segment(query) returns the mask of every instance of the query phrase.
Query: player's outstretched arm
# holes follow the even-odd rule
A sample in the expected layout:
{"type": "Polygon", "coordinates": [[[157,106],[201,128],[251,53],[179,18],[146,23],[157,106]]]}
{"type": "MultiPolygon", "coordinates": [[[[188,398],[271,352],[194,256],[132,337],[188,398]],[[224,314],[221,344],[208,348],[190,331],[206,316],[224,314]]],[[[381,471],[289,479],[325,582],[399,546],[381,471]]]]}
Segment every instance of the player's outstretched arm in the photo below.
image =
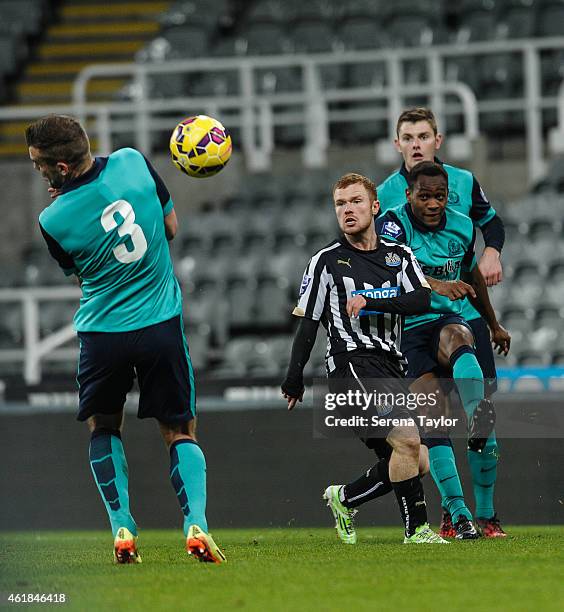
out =
{"type": "Polygon", "coordinates": [[[361,310],[402,315],[414,315],[421,314],[429,310],[431,301],[431,292],[429,288],[421,286],[414,290],[395,297],[387,298],[372,298],[361,295],[357,295],[349,299],[346,306],[347,314],[352,318],[358,317],[361,310]]]}
{"type": "Polygon", "coordinates": [[[469,279],[474,289],[475,297],[469,296],[469,300],[486,321],[490,330],[493,343],[499,354],[507,355],[510,349],[511,337],[510,335],[497,320],[493,307],[491,304],[485,280],[478,266],[476,264],[469,274],[469,279]]]}
{"type": "Polygon", "coordinates": [[[313,320],[308,318],[302,317],[299,324],[294,340],[289,364],[286,377],[281,386],[282,395],[288,401],[288,410],[292,410],[298,401],[302,401],[305,389],[303,379],[303,371],[310,357],[315,341],[319,324],[319,320],[313,320]]]}

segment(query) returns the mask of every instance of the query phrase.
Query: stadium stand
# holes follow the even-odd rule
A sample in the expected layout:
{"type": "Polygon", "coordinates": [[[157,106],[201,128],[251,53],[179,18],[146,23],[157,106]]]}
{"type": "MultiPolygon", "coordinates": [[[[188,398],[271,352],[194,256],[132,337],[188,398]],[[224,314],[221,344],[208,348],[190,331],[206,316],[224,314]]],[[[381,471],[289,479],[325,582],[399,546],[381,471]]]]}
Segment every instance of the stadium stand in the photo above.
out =
{"type": "MultiPolygon", "coordinates": [[[[320,53],[419,46],[562,35],[564,3],[551,0],[464,0],[454,3],[444,1],[324,0],[256,0],[252,2],[191,0],[103,3],[88,1],[51,3],[46,0],[0,0],[0,100],[23,104],[68,101],[72,80],[90,62],[136,61],[142,63],[205,57],[241,57],[303,53],[320,53]]],[[[185,314],[195,366],[217,377],[240,375],[280,376],[285,366],[292,333],[291,311],[307,257],[330,240],[336,228],[333,219],[319,204],[328,200],[333,170],[285,175],[246,176],[239,189],[198,211],[198,229],[186,228],[174,245],[177,274],[189,297],[185,314]]],[[[527,195],[513,202],[495,202],[506,224],[505,283],[492,290],[494,305],[515,338],[511,357],[504,364],[564,363],[563,319],[564,291],[564,159],[555,157],[546,175],[527,195]]],[[[465,56],[449,58],[445,65],[446,80],[467,82],[481,102],[523,96],[522,58],[519,54],[503,53],[485,58],[465,56]]],[[[237,75],[228,71],[174,79],[164,74],[151,77],[151,96],[163,99],[176,95],[221,96],[240,93],[237,75]]],[[[385,64],[374,62],[322,68],[321,81],[325,90],[371,86],[376,92],[388,86],[385,64]]],[[[2,286],[58,286],[64,282],[55,264],[45,259],[43,245],[24,254],[25,268],[11,270],[0,278],[2,286]]],[[[300,71],[290,66],[257,71],[257,92],[263,94],[300,91],[300,71]]],[[[373,142],[387,133],[384,120],[342,123],[330,136],[344,145],[373,142]]],[[[0,348],[23,346],[21,305],[1,302],[0,348]]],[[[494,137],[523,131],[523,116],[516,111],[481,113],[479,129],[494,137]]],[[[89,100],[136,100],[136,90],[121,77],[93,80],[89,100]]],[[[554,96],[564,77],[564,50],[541,54],[542,91],[554,96]]],[[[21,123],[0,124],[0,155],[22,152],[21,123]]],[[[70,307],[58,305],[41,309],[40,331],[43,336],[70,320],[70,307]]],[[[294,147],[303,143],[303,131],[294,125],[276,127],[276,146],[294,147]]],[[[403,65],[406,81],[422,84],[429,78],[425,64],[414,60],[403,65]]],[[[307,373],[323,372],[323,342],[318,342],[307,373]]],[[[384,173],[384,168],[368,168],[365,173],[384,173]]],[[[346,112],[348,105],[334,107],[346,112]]]]}
{"type": "MultiPolygon", "coordinates": [[[[70,103],[72,84],[80,70],[93,62],[102,63],[133,60],[135,55],[159,31],[158,17],[170,7],[171,2],[143,0],[135,2],[101,3],[83,1],[55,3],[48,0],[0,0],[0,101],[21,104],[57,104],[70,103]],[[8,77],[11,81],[10,93],[1,84],[8,77]]],[[[15,122],[0,124],[0,157],[26,154],[26,148],[20,137],[25,123],[15,122]]],[[[96,100],[110,100],[126,81],[120,77],[94,80],[89,89],[89,95],[96,100]]]]}

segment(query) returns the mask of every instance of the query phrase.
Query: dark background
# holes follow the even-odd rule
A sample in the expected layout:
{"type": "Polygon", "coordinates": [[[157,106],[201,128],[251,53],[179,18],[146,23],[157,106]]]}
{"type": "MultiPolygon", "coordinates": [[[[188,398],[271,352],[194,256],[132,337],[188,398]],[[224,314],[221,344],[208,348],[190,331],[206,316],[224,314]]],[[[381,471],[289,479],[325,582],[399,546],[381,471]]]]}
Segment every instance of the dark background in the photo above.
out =
{"type": "MultiPolygon", "coordinates": [[[[356,439],[325,440],[312,438],[312,410],[298,408],[293,414],[282,409],[212,412],[200,414],[199,438],[208,462],[208,517],[211,527],[280,526],[331,526],[332,518],[321,497],[326,485],[344,483],[355,478],[376,462],[375,456],[356,439]]],[[[104,529],[109,524],[91,474],[88,461],[88,434],[86,426],[75,421],[72,414],[55,414],[0,417],[0,529],[104,529]]],[[[564,476],[561,439],[501,439],[496,495],[497,509],[504,523],[544,524],[564,523],[564,476]]],[[[181,527],[180,510],[168,477],[169,457],[155,422],[151,420],[140,421],[128,414],[123,439],[129,464],[131,508],[138,525],[145,528],[181,527]]],[[[400,525],[395,497],[391,494],[363,507],[357,518],[360,525],[400,525]]],[[[473,509],[473,498],[467,468],[463,440],[455,440],[458,462],[465,488],[466,500],[473,509]]],[[[431,522],[437,524],[440,518],[439,497],[429,475],[424,481],[431,522]]]]}

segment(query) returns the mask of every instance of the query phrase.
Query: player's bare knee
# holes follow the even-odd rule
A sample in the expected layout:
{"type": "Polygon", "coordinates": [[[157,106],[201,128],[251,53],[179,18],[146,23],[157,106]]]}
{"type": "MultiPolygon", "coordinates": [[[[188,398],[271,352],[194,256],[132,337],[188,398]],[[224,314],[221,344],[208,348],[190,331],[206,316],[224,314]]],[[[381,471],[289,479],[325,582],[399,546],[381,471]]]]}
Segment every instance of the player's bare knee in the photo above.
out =
{"type": "Polygon", "coordinates": [[[121,432],[123,425],[123,411],[115,414],[97,414],[90,416],[87,420],[87,424],[91,433],[99,429],[103,429],[116,431],[116,430],[121,432]]]}
{"type": "Polygon", "coordinates": [[[440,335],[440,349],[446,359],[448,359],[453,352],[460,347],[466,345],[473,346],[474,342],[473,336],[469,329],[461,325],[448,325],[442,329],[440,335]]]}
{"type": "Polygon", "coordinates": [[[395,427],[388,437],[388,441],[395,451],[402,455],[403,455],[417,459],[419,456],[420,440],[418,432],[415,427],[395,427]]]}
{"type": "Polygon", "coordinates": [[[176,424],[170,424],[159,421],[160,430],[166,445],[169,447],[176,441],[184,439],[189,439],[197,442],[196,433],[196,419],[194,418],[189,421],[176,424]]]}

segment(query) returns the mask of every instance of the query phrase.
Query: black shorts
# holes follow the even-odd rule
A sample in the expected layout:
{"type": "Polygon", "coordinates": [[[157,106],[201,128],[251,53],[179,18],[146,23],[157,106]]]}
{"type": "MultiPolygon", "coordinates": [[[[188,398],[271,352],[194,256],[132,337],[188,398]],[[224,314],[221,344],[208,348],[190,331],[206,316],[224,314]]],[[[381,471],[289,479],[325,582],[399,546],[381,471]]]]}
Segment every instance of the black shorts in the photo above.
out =
{"type": "Polygon", "coordinates": [[[470,326],[465,319],[457,315],[446,315],[438,319],[412,328],[403,332],[401,344],[401,350],[408,362],[407,378],[416,379],[428,372],[435,372],[439,378],[448,378],[452,377],[452,372],[441,367],[438,361],[438,351],[441,331],[446,325],[457,324],[462,325],[472,331],[470,326]]]}
{"type": "MultiPolygon", "coordinates": [[[[364,381],[368,379],[386,379],[405,378],[403,363],[399,358],[382,351],[358,351],[341,356],[335,357],[335,369],[329,373],[329,388],[331,392],[342,392],[345,387],[354,391],[359,389],[365,391],[364,381]]],[[[371,434],[368,438],[361,430],[353,428],[361,441],[370,449],[374,451],[380,459],[390,458],[393,449],[385,440],[393,427],[389,426],[378,428],[378,435],[374,435],[375,428],[371,426],[371,434]]],[[[389,418],[413,418],[413,414],[406,408],[394,406],[385,416],[389,418]]]]}
{"type": "Polygon", "coordinates": [[[180,314],[169,320],[137,330],[125,332],[79,332],[80,352],[77,381],[79,385],[79,408],[77,419],[83,421],[95,414],[116,414],[123,410],[127,394],[132,388],[135,376],[137,376],[140,390],[138,418],[153,417],[164,423],[177,424],[191,420],[195,415],[195,391],[194,376],[180,314]]]}
{"type": "Polygon", "coordinates": [[[497,390],[497,376],[495,364],[494,354],[491,342],[489,329],[482,316],[468,321],[468,324],[472,330],[474,336],[476,357],[483,373],[486,392],[487,397],[497,390]]]}

